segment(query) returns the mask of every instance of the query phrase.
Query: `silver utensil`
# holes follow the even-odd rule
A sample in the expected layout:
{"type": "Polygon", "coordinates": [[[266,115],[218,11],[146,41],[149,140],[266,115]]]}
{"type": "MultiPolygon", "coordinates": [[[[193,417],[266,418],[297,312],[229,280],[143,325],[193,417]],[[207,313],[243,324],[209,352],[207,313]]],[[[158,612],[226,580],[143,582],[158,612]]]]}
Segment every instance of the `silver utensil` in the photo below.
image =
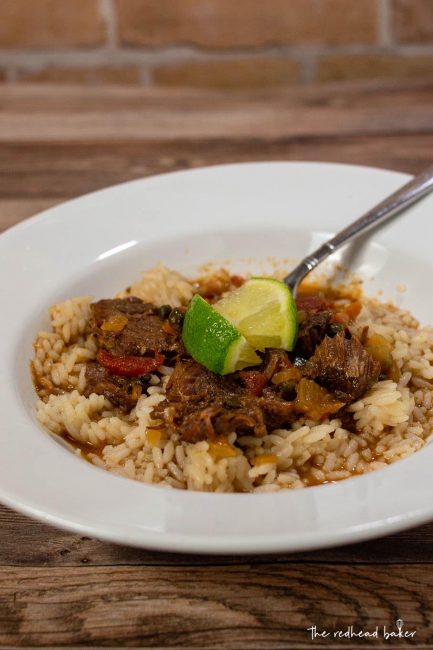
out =
{"type": "Polygon", "coordinates": [[[315,251],[303,259],[283,280],[295,296],[302,279],[330,255],[346,244],[394,216],[428,193],[433,190],[433,165],[425,170],[352,223],[322,245],[315,251]]]}

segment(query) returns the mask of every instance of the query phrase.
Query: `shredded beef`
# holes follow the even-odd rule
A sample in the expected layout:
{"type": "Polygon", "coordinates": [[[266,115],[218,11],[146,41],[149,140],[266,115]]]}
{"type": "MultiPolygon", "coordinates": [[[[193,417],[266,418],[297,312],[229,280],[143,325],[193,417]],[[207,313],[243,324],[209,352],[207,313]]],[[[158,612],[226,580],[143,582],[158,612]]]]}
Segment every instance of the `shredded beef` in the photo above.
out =
{"type": "MultiPolygon", "coordinates": [[[[169,357],[184,352],[179,332],[170,327],[163,327],[166,322],[154,306],[134,296],[122,299],[107,299],[91,304],[90,326],[96,338],[99,348],[115,356],[154,356],[159,352],[169,357]],[[106,330],[106,325],[120,318],[120,327],[114,327],[115,331],[106,330]]],[[[105,395],[110,402],[123,410],[128,411],[135,406],[139,392],[132,390],[134,384],[138,383],[145,389],[147,385],[145,377],[128,378],[109,371],[96,361],[87,363],[85,395],[93,393],[105,395]]]]}
{"type": "Polygon", "coordinates": [[[243,397],[235,408],[227,408],[224,400],[218,398],[208,402],[184,403],[162,403],[157,407],[156,412],[163,410],[163,416],[166,424],[170,430],[179,432],[182,438],[190,443],[205,439],[213,439],[220,435],[225,435],[230,432],[245,433],[261,436],[267,434],[263,419],[263,414],[253,398],[243,397]]]}
{"type": "MultiPolygon", "coordinates": [[[[130,410],[135,406],[137,399],[132,397],[132,386],[133,382],[127,378],[111,374],[102,366],[96,361],[89,361],[86,366],[86,385],[84,393],[86,397],[93,393],[103,395],[114,405],[126,411],[130,410]]],[[[147,382],[143,381],[145,388],[147,382]]]]}
{"type": "Polygon", "coordinates": [[[327,334],[329,334],[329,326],[331,322],[332,315],[330,311],[306,311],[302,313],[302,319],[299,326],[298,336],[295,348],[295,354],[300,357],[307,359],[313,355],[317,346],[321,343],[327,334]]]}
{"type": "Polygon", "coordinates": [[[332,309],[334,304],[334,300],[318,295],[309,295],[299,296],[299,294],[296,298],[296,304],[298,311],[305,311],[309,312],[320,311],[324,311],[332,309]]]}
{"type": "Polygon", "coordinates": [[[378,380],[380,372],[380,365],[362,345],[356,337],[349,339],[345,338],[344,332],[340,332],[333,338],[326,336],[313,355],[302,369],[304,376],[315,379],[317,383],[331,391],[337,398],[346,403],[354,401],[360,397],[378,380]]]}
{"type": "Polygon", "coordinates": [[[98,345],[116,355],[144,355],[159,352],[167,354],[174,354],[183,351],[180,335],[171,328],[163,328],[164,320],[157,312],[156,308],[152,305],[134,297],[124,299],[102,300],[91,305],[91,311],[92,315],[90,324],[97,337],[98,345]],[[128,320],[123,328],[119,332],[103,330],[103,325],[111,318],[119,315],[125,316],[128,320]]]}
{"type": "Polygon", "coordinates": [[[166,400],[158,405],[155,410],[156,415],[163,418],[170,431],[179,431],[184,440],[195,442],[204,439],[210,439],[229,432],[247,433],[259,436],[265,435],[267,431],[280,426],[287,426],[294,418],[292,405],[272,392],[259,398],[251,394],[239,383],[237,375],[222,377],[211,372],[193,360],[178,360],[167,387],[166,400]]]}
{"type": "Polygon", "coordinates": [[[216,374],[208,370],[200,364],[192,359],[179,360],[176,364],[167,386],[166,393],[168,399],[173,402],[198,402],[210,400],[216,397],[230,397],[236,394],[242,394],[242,387],[238,384],[234,375],[222,376],[216,374]]]}
{"type": "Polygon", "coordinates": [[[279,390],[275,387],[269,387],[264,390],[262,396],[258,401],[260,408],[263,409],[265,422],[269,431],[288,426],[296,417],[294,410],[294,401],[288,401],[282,398],[279,390]]]}
{"type": "Polygon", "coordinates": [[[280,349],[270,348],[266,350],[264,360],[262,366],[262,371],[266,378],[268,383],[276,373],[285,368],[291,367],[291,363],[289,359],[288,354],[284,350],[280,349]]]}
{"type": "Polygon", "coordinates": [[[155,310],[152,304],[144,302],[139,298],[130,295],[130,297],[119,299],[103,299],[91,305],[92,315],[94,323],[97,327],[100,327],[102,323],[110,318],[114,313],[119,312],[128,316],[140,314],[149,314],[154,313],[155,310]]]}
{"type": "MultiPolygon", "coordinates": [[[[327,397],[327,413],[357,399],[379,378],[380,366],[356,337],[346,339],[345,332],[333,329],[331,312],[323,309],[323,302],[308,303],[312,309],[303,311],[297,343],[291,361],[287,352],[277,349],[266,350],[261,366],[230,375],[220,376],[208,370],[187,355],[182,345],[180,328],[171,327],[161,311],[137,298],[131,297],[125,299],[103,300],[91,305],[91,326],[100,348],[115,356],[146,356],[161,353],[175,367],[166,388],[166,398],[154,408],[154,417],[159,418],[170,433],[177,432],[185,441],[194,442],[229,433],[263,436],[270,430],[289,427],[300,412],[309,414],[311,408],[298,389],[302,384],[319,392],[327,397]],[[289,380],[271,383],[275,374],[295,367],[299,370],[289,380]]],[[[122,377],[110,372],[96,361],[90,361],[86,369],[86,396],[93,392],[104,395],[116,406],[126,411],[135,406],[141,387],[146,390],[149,377],[122,377]]]]}
{"type": "Polygon", "coordinates": [[[229,431],[247,431],[263,436],[266,432],[263,421],[263,416],[253,397],[247,395],[234,376],[222,377],[211,372],[192,359],[177,361],[166,390],[166,401],[161,403],[156,410],[161,413],[169,427],[179,431],[185,440],[194,441],[210,438],[229,431]]]}

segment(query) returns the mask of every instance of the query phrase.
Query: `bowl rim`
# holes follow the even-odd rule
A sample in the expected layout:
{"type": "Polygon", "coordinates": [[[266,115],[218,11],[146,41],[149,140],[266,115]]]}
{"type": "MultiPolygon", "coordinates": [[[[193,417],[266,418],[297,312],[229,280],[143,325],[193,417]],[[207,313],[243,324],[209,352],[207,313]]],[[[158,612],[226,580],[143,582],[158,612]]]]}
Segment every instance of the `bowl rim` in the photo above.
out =
{"type": "MultiPolygon", "coordinates": [[[[6,505],[46,523],[79,533],[86,533],[101,539],[151,549],[199,553],[259,553],[307,550],[358,541],[397,531],[425,522],[433,517],[433,506],[423,502],[409,508],[402,504],[401,509],[379,519],[369,518],[363,522],[345,524],[334,530],[322,528],[297,533],[296,539],[285,532],[261,535],[237,534],[224,535],[221,531],[215,536],[206,531],[192,534],[174,531],[170,513],[180,503],[197,504],[201,511],[209,504],[236,502],[235,509],[241,509],[251,502],[263,509],[270,504],[293,502],[296,495],[285,492],[262,494],[220,494],[174,491],[165,491],[156,486],[138,486],[147,492],[147,501],[157,501],[159,506],[166,509],[167,521],[159,524],[160,530],[144,529],[142,525],[125,530],[125,526],[87,520],[89,515],[79,517],[63,512],[58,502],[50,506],[38,504],[38,496],[15,489],[13,483],[4,484],[0,475],[0,501],[6,505]]],[[[37,231],[56,222],[59,227],[69,219],[71,214],[84,209],[85,204],[93,209],[102,202],[105,206],[113,200],[122,202],[130,192],[138,196],[152,185],[154,194],[166,185],[169,189],[173,179],[182,186],[185,178],[193,184],[215,174],[221,178],[235,174],[251,172],[260,176],[262,172],[271,170],[277,174],[298,170],[301,175],[326,171],[331,175],[358,174],[377,175],[397,185],[411,179],[410,175],[371,167],[333,163],[286,161],[270,161],[227,164],[172,172],[126,182],[87,194],[50,208],[5,231],[0,237],[0,252],[11,244],[23,245],[29,236],[37,235],[26,255],[30,258],[38,253],[37,231]]],[[[395,470],[400,463],[391,466],[376,480],[375,473],[352,478],[344,482],[349,488],[337,484],[307,488],[314,503],[320,503],[326,496],[326,500],[349,498],[348,493],[383,488],[383,483],[397,485],[403,472],[395,470]]],[[[110,485],[110,494],[120,491],[130,495],[131,489],[125,485],[130,482],[90,465],[86,470],[86,480],[91,484],[100,482],[99,473],[104,476],[104,482],[110,485]]],[[[419,468],[426,465],[424,459],[432,450],[424,450],[403,461],[409,475],[416,476],[419,468]]],[[[12,438],[0,435],[0,451],[12,438]]],[[[70,462],[75,460],[71,455],[63,464],[65,471],[70,471],[70,462]]],[[[31,426],[28,414],[21,421],[20,426],[31,426]]],[[[59,456],[56,448],[48,457],[59,456]]]]}

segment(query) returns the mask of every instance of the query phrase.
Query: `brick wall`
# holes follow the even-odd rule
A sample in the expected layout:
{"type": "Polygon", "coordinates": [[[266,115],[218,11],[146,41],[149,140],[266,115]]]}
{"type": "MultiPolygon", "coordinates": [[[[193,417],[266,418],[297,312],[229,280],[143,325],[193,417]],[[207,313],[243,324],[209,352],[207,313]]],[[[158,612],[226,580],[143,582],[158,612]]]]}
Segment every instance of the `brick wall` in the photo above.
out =
{"type": "Polygon", "coordinates": [[[0,0],[0,81],[35,81],[95,83],[102,82],[155,85],[223,88],[279,86],[289,84],[359,78],[433,76],[433,0],[0,0]]]}

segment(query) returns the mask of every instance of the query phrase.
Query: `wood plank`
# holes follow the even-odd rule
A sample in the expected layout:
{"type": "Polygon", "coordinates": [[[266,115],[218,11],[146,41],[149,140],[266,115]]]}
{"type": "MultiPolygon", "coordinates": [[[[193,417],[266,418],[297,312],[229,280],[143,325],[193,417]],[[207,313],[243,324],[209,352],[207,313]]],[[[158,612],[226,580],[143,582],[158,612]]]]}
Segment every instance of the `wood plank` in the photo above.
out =
{"type": "MultiPolygon", "coordinates": [[[[51,569],[37,568],[4,568],[0,570],[0,644],[11,646],[80,644],[210,648],[255,648],[312,647],[311,636],[307,629],[313,625],[332,631],[349,627],[373,631],[376,625],[393,627],[397,618],[402,618],[406,629],[416,630],[415,643],[430,643],[433,639],[433,622],[431,616],[433,593],[432,575],[428,567],[396,565],[391,573],[386,566],[337,566],[302,564],[284,566],[269,563],[264,565],[195,567],[191,570],[177,567],[98,567],[51,569]]],[[[383,639],[378,646],[387,647],[383,639]]]]}
{"type": "MultiPolygon", "coordinates": [[[[306,628],[314,624],[332,631],[352,625],[367,629],[392,624],[399,617],[417,633],[413,641],[417,648],[433,647],[432,599],[433,523],[383,539],[349,546],[306,553],[248,557],[211,557],[149,552],[102,542],[52,528],[0,506],[0,645],[33,647],[124,646],[203,648],[307,648],[317,645],[335,648],[370,647],[390,648],[392,641],[311,640],[306,628]]],[[[24,85],[4,85],[0,98],[0,231],[61,200],[119,182],[163,172],[220,163],[256,160],[323,160],[371,165],[415,173],[430,163],[433,149],[433,81],[384,82],[380,80],[261,92],[224,93],[134,88],[24,85]]]]}
{"type": "Polygon", "coordinates": [[[47,200],[62,199],[75,196],[117,183],[159,173],[208,165],[257,160],[306,160],[364,164],[416,173],[432,162],[433,134],[418,135],[385,137],[355,136],[340,138],[312,138],[260,141],[253,138],[245,141],[227,140],[212,142],[205,140],[194,143],[181,139],[172,142],[158,143],[141,142],[133,143],[63,144],[41,143],[37,146],[11,143],[0,146],[0,198],[25,200],[36,199],[47,200]]]}
{"type": "Polygon", "coordinates": [[[3,111],[28,113],[81,112],[98,110],[102,112],[116,110],[121,111],[140,108],[143,104],[155,108],[164,105],[171,105],[174,110],[185,107],[201,109],[232,105],[243,101],[272,104],[282,104],[293,107],[306,106],[333,106],[351,108],[362,108],[374,106],[395,105],[431,104],[433,93],[433,78],[423,78],[418,79],[349,81],[272,89],[244,89],[240,91],[226,91],[191,89],[152,88],[105,85],[85,86],[78,84],[61,84],[63,85],[21,83],[3,85],[0,97],[0,106],[3,111]]]}
{"type": "Polygon", "coordinates": [[[250,138],[326,137],[360,134],[433,133],[431,102],[433,95],[433,83],[404,86],[385,85],[381,91],[377,83],[334,87],[334,93],[326,86],[316,86],[311,89],[286,90],[269,93],[223,93],[193,91],[134,89],[85,89],[67,86],[60,89],[47,86],[5,86],[0,97],[0,142],[70,142],[169,141],[180,136],[195,141],[206,138],[211,140],[232,137],[239,139],[250,138]],[[392,101],[393,111],[388,110],[392,101]]]}
{"type": "Polygon", "coordinates": [[[30,519],[0,505],[0,527],[1,533],[0,556],[0,566],[45,566],[49,567],[76,566],[134,565],[163,566],[169,565],[194,566],[213,564],[219,566],[274,563],[283,565],[304,562],[323,564],[367,564],[380,563],[391,565],[402,563],[411,564],[433,564],[433,523],[384,538],[353,545],[304,553],[254,556],[243,556],[227,555],[219,557],[152,552],[98,541],[85,536],[72,534],[30,519]],[[17,538],[20,542],[17,546],[17,538]]]}
{"type": "Polygon", "coordinates": [[[289,108],[266,104],[257,106],[245,103],[219,110],[210,108],[173,111],[172,107],[161,106],[156,109],[145,107],[141,109],[118,112],[99,112],[54,114],[34,113],[30,121],[27,114],[0,112],[0,142],[26,142],[37,143],[49,140],[53,142],[112,142],[145,140],[150,142],[171,140],[182,133],[185,138],[196,141],[206,138],[213,140],[231,136],[239,138],[270,138],[344,136],[356,134],[385,135],[420,133],[433,133],[432,106],[396,107],[390,112],[388,107],[378,108],[366,108],[361,111],[348,111],[344,108],[289,108]]]}

